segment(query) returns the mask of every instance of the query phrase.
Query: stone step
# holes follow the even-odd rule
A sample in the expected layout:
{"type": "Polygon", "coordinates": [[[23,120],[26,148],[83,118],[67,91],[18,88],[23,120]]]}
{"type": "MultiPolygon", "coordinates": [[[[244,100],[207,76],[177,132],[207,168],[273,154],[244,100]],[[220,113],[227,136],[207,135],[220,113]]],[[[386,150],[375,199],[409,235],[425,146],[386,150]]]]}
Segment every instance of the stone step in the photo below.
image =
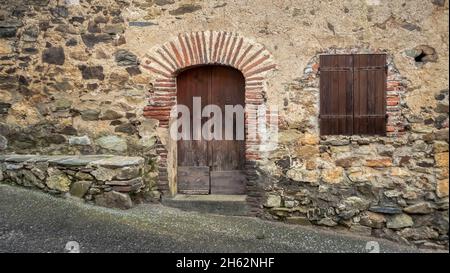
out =
{"type": "Polygon", "coordinates": [[[178,208],[182,210],[189,211],[195,211],[205,213],[210,213],[223,215],[240,216],[247,216],[249,213],[249,208],[246,202],[246,195],[187,195],[179,194],[173,197],[162,197],[162,204],[168,206],[178,208]]]}

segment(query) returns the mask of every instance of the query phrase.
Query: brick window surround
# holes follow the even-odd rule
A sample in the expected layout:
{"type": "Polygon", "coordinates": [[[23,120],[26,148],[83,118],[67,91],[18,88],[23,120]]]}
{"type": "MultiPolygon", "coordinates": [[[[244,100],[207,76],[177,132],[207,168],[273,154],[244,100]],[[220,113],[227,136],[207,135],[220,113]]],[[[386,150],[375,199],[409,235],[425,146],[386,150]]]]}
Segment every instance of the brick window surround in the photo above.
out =
{"type": "MultiPolygon", "coordinates": [[[[141,67],[152,75],[152,82],[153,90],[151,90],[148,104],[143,111],[145,117],[158,120],[160,130],[168,132],[171,121],[170,114],[177,102],[177,95],[176,76],[182,71],[196,66],[207,65],[225,65],[239,70],[245,78],[245,102],[246,150],[245,154],[246,162],[246,168],[249,180],[247,187],[247,192],[250,199],[254,187],[252,171],[257,161],[261,160],[260,145],[259,141],[248,141],[248,132],[257,124],[249,124],[248,116],[256,111],[257,106],[265,103],[266,76],[276,68],[272,56],[264,46],[250,39],[235,33],[211,31],[199,31],[201,32],[182,33],[166,42],[151,49],[143,58],[141,62],[141,67]]],[[[176,194],[176,142],[167,137],[158,141],[157,151],[159,158],[159,175],[158,188],[165,194],[176,194]]]]}

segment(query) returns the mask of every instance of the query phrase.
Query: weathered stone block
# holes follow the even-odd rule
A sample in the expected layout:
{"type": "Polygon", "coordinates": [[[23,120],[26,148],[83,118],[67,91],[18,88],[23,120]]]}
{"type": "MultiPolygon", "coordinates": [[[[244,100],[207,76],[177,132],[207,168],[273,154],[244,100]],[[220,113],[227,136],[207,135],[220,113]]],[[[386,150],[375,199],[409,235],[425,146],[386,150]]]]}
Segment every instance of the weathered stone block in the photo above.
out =
{"type": "Polygon", "coordinates": [[[392,158],[378,158],[376,159],[366,159],[365,166],[372,167],[389,167],[393,165],[392,158]]]}
{"type": "Polygon", "coordinates": [[[100,138],[96,140],[96,144],[102,148],[119,152],[123,152],[127,150],[127,144],[126,140],[120,137],[112,135],[108,136],[105,136],[100,138]]]}
{"type": "Polygon", "coordinates": [[[428,214],[433,212],[435,208],[431,203],[427,202],[422,202],[412,205],[409,206],[403,209],[404,212],[411,214],[428,214]]]}
{"type": "Polygon", "coordinates": [[[323,170],[322,173],[321,178],[324,182],[334,184],[343,182],[345,178],[344,175],[344,169],[341,167],[335,167],[337,168],[327,169],[323,170]]]}
{"type": "Polygon", "coordinates": [[[81,35],[82,40],[87,47],[94,47],[96,44],[101,43],[107,43],[112,42],[112,36],[107,34],[94,34],[89,33],[81,35]]]}
{"type": "Polygon", "coordinates": [[[95,196],[95,203],[98,205],[106,207],[124,209],[128,209],[132,207],[133,205],[132,201],[129,195],[127,194],[122,193],[114,191],[112,191],[101,194],[95,196]]]}
{"type": "Polygon", "coordinates": [[[64,49],[61,47],[52,47],[45,49],[42,54],[42,62],[58,65],[63,65],[65,61],[65,56],[64,49]]]}
{"type": "Polygon", "coordinates": [[[441,167],[449,167],[449,153],[447,152],[442,152],[444,153],[439,153],[435,154],[435,158],[436,166],[441,167]]]}
{"type": "Polygon", "coordinates": [[[448,197],[449,195],[449,180],[447,177],[446,179],[438,180],[437,182],[436,191],[436,195],[440,198],[448,197]]]}
{"type": "Polygon", "coordinates": [[[266,201],[264,205],[265,207],[269,208],[280,207],[281,205],[281,197],[279,195],[269,194],[267,197],[266,201]]]}
{"type": "Polygon", "coordinates": [[[51,168],[49,169],[48,170],[48,177],[46,183],[47,186],[51,189],[53,189],[62,192],[67,192],[69,191],[71,182],[69,178],[62,172],[56,169],[52,168],[51,168]]]}
{"type": "Polygon", "coordinates": [[[103,73],[103,67],[101,66],[90,66],[80,65],[78,67],[82,74],[83,79],[93,79],[104,80],[105,77],[103,73]]]}
{"type": "Polygon", "coordinates": [[[69,144],[72,145],[78,145],[87,146],[91,145],[91,141],[88,136],[70,136],[69,139],[69,144]]]}
{"type": "Polygon", "coordinates": [[[72,184],[72,185],[69,193],[73,196],[80,198],[83,198],[84,196],[88,191],[92,183],[92,181],[77,181],[72,184]]]}
{"type": "Polygon", "coordinates": [[[367,212],[366,211],[362,217],[361,215],[360,224],[374,228],[380,229],[384,227],[386,222],[386,220],[385,216],[381,214],[368,211],[367,212]]]}
{"type": "Polygon", "coordinates": [[[412,218],[406,214],[397,214],[399,215],[392,216],[387,219],[387,228],[394,229],[399,229],[413,226],[414,223],[412,218]]]}

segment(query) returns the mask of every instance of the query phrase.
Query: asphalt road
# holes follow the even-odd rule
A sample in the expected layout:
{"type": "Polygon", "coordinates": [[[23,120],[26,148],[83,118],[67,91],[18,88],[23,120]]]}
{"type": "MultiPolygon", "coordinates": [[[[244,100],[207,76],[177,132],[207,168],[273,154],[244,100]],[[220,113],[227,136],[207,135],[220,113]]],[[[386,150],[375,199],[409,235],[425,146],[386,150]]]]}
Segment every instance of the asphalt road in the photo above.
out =
{"type": "Polygon", "coordinates": [[[67,242],[74,241],[79,245],[79,252],[367,252],[365,244],[369,241],[377,241],[381,252],[418,252],[418,249],[396,244],[385,240],[358,236],[330,231],[316,227],[305,227],[261,220],[256,218],[223,216],[182,211],[155,204],[141,205],[127,211],[120,211],[92,206],[77,201],[53,197],[36,191],[0,184],[0,252],[67,252],[66,248],[67,242]]]}

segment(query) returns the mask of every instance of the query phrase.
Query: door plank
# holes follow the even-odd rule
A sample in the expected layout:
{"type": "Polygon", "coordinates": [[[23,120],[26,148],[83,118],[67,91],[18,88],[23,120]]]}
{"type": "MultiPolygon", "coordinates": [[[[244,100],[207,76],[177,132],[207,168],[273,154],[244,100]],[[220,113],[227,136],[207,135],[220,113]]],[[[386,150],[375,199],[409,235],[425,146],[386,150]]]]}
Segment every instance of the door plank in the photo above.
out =
{"type": "Polygon", "coordinates": [[[210,194],[210,168],[207,166],[178,166],[178,177],[177,181],[178,185],[178,192],[184,194],[210,194]]]}
{"type": "Polygon", "coordinates": [[[247,180],[244,171],[234,170],[232,171],[211,171],[211,194],[245,194],[246,190],[246,184],[247,180]]]}

